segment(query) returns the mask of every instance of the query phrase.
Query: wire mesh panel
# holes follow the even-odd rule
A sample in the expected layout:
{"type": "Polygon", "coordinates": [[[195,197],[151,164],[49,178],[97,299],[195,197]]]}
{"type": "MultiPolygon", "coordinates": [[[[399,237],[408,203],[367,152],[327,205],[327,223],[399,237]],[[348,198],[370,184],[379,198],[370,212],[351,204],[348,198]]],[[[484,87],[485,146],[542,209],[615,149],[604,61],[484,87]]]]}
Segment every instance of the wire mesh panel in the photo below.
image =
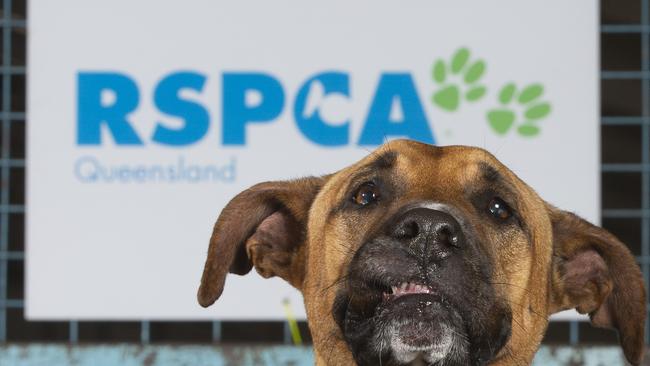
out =
{"type": "MultiPolygon", "coordinates": [[[[3,32],[0,38],[1,61],[0,76],[1,92],[0,135],[0,342],[28,341],[113,342],[147,343],[152,342],[289,342],[291,338],[286,326],[279,322],[151,322],[76,322],[29,322],[24,319],[24,223],[25,139],[26,37],[28,30],[25,0],[1,0],[0,26],[3,32]]],[[[646,283],[650,283],[650,0],[603,0],[601,4],[601,82],[602,224],[630,247],[641,266],[646,283]]],[[[582,342],[616,342],[613,332],[595,329],[585,323],[569,322],[555,322],[550,325],[545,342],[574,343],[582,342]]],[[[308,333],[306,324],[300,323],[303,334],[308,333]]]]}

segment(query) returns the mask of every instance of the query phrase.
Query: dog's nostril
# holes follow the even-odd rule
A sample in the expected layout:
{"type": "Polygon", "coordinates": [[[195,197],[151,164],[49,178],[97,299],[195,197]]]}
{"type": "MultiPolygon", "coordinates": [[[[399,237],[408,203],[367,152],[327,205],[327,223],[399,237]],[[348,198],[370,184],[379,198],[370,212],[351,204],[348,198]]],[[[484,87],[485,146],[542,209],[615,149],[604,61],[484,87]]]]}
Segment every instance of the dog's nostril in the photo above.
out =
{"type": "Polygon", "coordinates": [[[452,237],[451,230],[446,226],[444,226],[438,230],[438,237],[440,241],[449,242],[451,237],[452,237]]]}
{"type": "Polygon", "coordinates": [[[452,246],[458,246],[459,244],[459,240],[458,236],[449,226],[445,225],[438,230],[437,236],[437,240],[442,243],[446,243],[452,246]]]}
{"type": "Polygon", "coordinates": [[[398,238],[414,238],[419,235],[420,231],[420,227],[418,223],[413,220],[405,222],[396,232],[398,238]]]}

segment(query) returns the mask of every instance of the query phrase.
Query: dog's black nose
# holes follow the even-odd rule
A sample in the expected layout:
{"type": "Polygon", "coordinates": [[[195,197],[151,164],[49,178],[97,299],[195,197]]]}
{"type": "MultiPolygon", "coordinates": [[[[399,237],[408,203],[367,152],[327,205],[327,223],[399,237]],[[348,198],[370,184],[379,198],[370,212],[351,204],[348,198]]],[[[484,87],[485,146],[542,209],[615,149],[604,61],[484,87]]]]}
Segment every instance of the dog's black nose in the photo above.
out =
{"type": "Polygon", "coordinates": [[[460,226],[457,220],[449,214],[441,211],[427,208],[413,208],[396,217],[392,224],[389,227],[388,235],[404,244],[419,254],[436,257],[440,259],[446,258],[453,253],[453,248],[461,248],[464,244],[464,240],[460,226]]]}

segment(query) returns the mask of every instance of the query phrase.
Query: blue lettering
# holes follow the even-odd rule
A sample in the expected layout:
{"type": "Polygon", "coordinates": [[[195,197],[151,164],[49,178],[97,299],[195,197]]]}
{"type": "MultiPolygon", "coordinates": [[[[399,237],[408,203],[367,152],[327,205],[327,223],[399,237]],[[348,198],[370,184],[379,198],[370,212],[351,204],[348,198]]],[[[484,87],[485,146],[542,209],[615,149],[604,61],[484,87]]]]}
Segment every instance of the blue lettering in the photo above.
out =
{"type": "Polygon", "coordinates": [[[344,116],[342,121],[334,115],[344,109],[340,105],[336,105],[337,101],[346,101],[350,95],[348,74],[340,72],[329,72],[316,75],[302,85],[297,95],[294,107],[294,117],[298,127],[305,136],[315,143],[326,146],[339,146],[348,144],[350,119],[344,116]],[[327,112],[327,117],[323,114],[327,112]]]}
{"type": "Polygon", "coordinates": [[[411,75],[406,73],[388,73],[381,76],[377,89],[372,101],[358,144],[363,145],[379,145],[383,143],[385,138],[392,136],[406,137],[430,144],[435,144],[435,139],[429,126],[411,75]],[[401,116],[392,118],[391,114],[398,105],[393,105],[398,103],[401,108],[401,116]]]}
{"type": "Polygon", "coordinates": [[[180,98],[179,93],[182,89],[186,88],[200,93],[203,89],[206,79],[206,77],[198,73],[188,72],[177,72],[169,75],[162,79],[158,84],[154,92],[154,102],[156,106],[160,111],[169,115],[182,118],[185,123],[183,127],[178,129],[169,128],[158,122],[153,135],[152,140],[161,144],[177,146],[188,145],[196,142],[203,138],[208,131],[209,123],[209,115],[206,109],[198,103],[186,100],[180,98]]]}
{"type": "Polygon", "coordinates": [[[78,87],[77,144],[82,145],[101,145],[101,127],[104,123],[112,135],[117,145],[142,145],[142,142],[128,120],[127,115],[136,109],[139,103],[139,94],[137,85],[132,79],[123,74],[106,72],[107,73],[79,73],[77,79],[78,87]],[[116,97],[112,105],[103,105],[102,100],[103,91],[112,91],[116,97]]]}
{"type": "Polygon", "coordinates": [[[280,114],[284,105],[284,94],[281,84],[272,76],[260,73],[224,73],[222,79],[222,94],[223,132],[222,141],[224,145],[244,145],[246,141],[246,124],[251,123],[270,122],[280,114]],[[255,91],[259,93],[260,102],[253,106],[248,104],[246,100],[247,92],[255,91]]]}

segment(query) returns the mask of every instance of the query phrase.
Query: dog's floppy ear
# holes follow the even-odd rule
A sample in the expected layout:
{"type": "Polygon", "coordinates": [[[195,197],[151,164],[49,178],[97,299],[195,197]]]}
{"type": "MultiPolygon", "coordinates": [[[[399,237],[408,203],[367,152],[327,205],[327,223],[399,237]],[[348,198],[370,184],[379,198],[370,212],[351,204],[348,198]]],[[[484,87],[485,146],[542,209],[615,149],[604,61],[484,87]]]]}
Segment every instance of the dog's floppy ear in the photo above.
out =
{"type": "Polygon", "coordinates": [[[227,272],[243,275],[249,272],[253,266],[265,278],[276,276],[281,277],[299,289],[303,278],[304,269],[302,245],[305,239],[305,231],[310,206],[323,182],[323,178],[312,177],[292,181],[260,183],[242,192],[230,201],[222,211],[213,229],[198,295],[198,301],[205,308],[216,301],[223,291],[227,272]]]}
{"type": "Polygon", "coordinates": [[[551,312],[574,308],[580,313],[589,314],[592,324],[597,327],[617,329],[619,336],[619,340],[628,361],[634,365],[641,364],[644,348],[644,332],[646,313],[645,290],[640,269],[628,248],[609,232],[593,225],[573,214],[551,208],[550,215],[553,227],[554,244],[551,297],[551,312]]]}

